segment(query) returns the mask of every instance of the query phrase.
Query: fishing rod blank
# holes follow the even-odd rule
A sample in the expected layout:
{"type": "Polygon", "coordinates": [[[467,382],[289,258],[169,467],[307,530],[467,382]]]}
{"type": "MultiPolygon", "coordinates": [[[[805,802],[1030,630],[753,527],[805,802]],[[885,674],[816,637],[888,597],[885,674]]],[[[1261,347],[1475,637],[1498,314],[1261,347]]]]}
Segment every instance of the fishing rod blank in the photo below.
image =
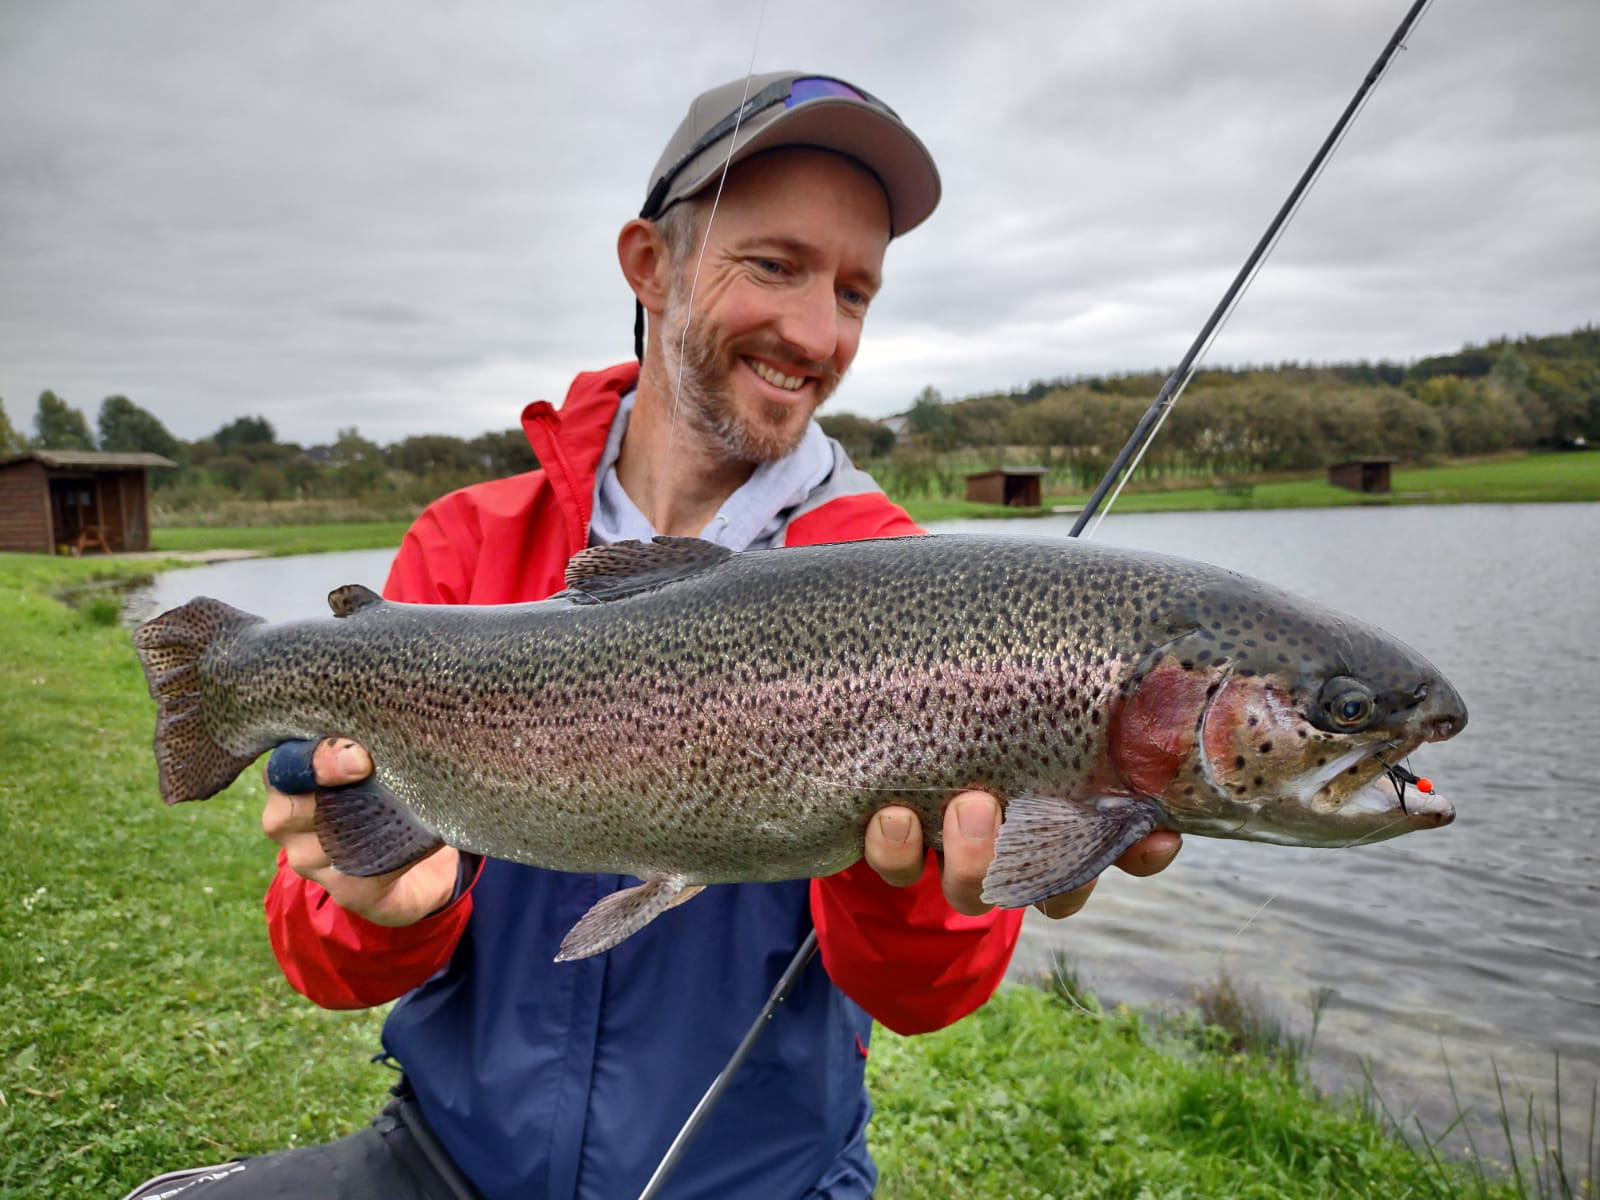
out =
{"type": "Polygon", "coordinates": [[[1173,371],[1075,520],[1069,536],[1079,536],[1135,453],[1153,434],[1155,426],[1177,399],[1205,345],[1222,322],[1322,168],[1425,7],[1432,0],[1415,0],[1333,127],[1183,357],[1177,368],[1173,371]]]}
{"type": "Polygon", "coordinates": [[[776,1009],[792,989],[817,949],[818,935],[813,927],[790,961],[768,999],[723,1069],[712,1082],[671,1144],[640,1196],[639,1200],[654,1200],[709,1114],[734,1077],[776,1009]]]}

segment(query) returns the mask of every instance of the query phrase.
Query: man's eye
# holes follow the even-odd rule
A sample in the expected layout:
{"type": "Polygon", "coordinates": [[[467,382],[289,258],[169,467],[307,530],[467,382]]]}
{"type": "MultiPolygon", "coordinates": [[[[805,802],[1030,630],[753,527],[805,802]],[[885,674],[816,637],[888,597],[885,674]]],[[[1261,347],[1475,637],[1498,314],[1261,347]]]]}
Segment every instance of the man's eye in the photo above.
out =
{"type": "Polygon", "coordinates": [[[865,308],[869,302],[869,297],[863,292],[850,288],[840,289],[839,295],[841,302],[850,307],[865,308]]]}
{"type": "Polygon", "coordinates": [[[785,272],[782,264],[776,260],[768,259],[757,259],[755,262],[756,267],[764,273],[775,275],[779,275],[785,272]]]}

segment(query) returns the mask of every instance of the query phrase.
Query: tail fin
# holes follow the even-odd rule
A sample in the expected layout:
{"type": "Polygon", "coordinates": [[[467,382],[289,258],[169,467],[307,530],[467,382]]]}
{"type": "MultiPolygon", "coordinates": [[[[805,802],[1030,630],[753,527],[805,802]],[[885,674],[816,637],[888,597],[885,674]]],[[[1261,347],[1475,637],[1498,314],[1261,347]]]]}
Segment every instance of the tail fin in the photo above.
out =
{"type": "Polygon", "coordinates": [[[206,799],[227,787],[256,758],[255,754],[241,757],[220,746],[207,730],[199,663],[218,638],[264,621],[260,618],[204,596],[150,620],[134,631],[133,641],[158,708],[154,743],[162,797],[167,804],[206,799]]]}

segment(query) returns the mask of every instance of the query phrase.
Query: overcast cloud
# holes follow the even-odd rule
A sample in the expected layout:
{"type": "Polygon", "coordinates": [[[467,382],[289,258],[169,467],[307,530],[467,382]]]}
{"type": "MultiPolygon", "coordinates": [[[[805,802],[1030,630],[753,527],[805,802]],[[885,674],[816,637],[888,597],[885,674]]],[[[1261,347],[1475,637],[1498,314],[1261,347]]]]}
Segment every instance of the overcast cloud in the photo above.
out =
{"type": "MultiPolygon", "coordinates": [[[[0,392],[20,428],[47,386],[94,416],[104,396],[124,392],[190,439],[242,414],[265,414],[285,438],[314,443],[352,424],[374,439],[509,427],[529,399],[562,397],[572,375],[630,355],[632,302],[614,262],[615,231],[641,204],[649,170],[695,92],[754,69],[798,68],[842,75],[886,99],[931,147],[944,175],[945,203],[927,224],[893,246],[859,359],[832,407],[882,416],[930,384],[951,397],[1076,372],[1145,369],[1175,362],[1400,18],[1404,0],[1092,0],[999,4],[812,0],[788,5],[751,3],[607,4],[499,3],[6,0],[0,9],[0,392]]],[[[1437,0],[1208,358],[1217,363],[1419,356],[1502,334],[1560,332],[1600,318],[1600,8],[1593,0],[1437,0]]]]}

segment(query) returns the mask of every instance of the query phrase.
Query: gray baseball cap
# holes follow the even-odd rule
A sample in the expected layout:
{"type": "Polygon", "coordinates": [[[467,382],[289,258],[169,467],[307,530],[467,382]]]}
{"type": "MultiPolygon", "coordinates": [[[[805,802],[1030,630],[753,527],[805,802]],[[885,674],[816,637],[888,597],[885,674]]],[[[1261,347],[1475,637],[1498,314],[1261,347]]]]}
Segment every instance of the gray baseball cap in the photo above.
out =
{"type": "Polygon", "coordinates": [[[832,77],[798,72],[775,72],[738,79],[700,94],[677,128],[651,173],[648,196],[640,215],[649,219],[716,182],[724,169],[755,154],[781,146],[811,146],[833,151],[857,160],[879,179],[889,199],[892,236],[902,235],[926,219],[936,207],[942,190],[938,173],[929,151],[886,104],[855,86],[832,77]]]}

